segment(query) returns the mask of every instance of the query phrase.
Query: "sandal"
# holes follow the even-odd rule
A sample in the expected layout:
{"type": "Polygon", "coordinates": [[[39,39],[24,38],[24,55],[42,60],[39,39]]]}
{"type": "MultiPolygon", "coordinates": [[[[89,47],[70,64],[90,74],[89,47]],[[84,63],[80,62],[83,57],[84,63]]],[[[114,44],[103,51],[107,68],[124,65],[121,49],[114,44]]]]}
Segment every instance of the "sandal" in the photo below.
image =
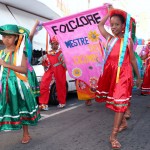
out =
{"type": "Polygon", "coordinates": [[[119,143],[117,139],[114,139],[112,140],[110,135],[110,141],[112,148],[112,149],[116,150],[114,149],[120,149],[121,148],[121,144],[119,143]]]}
{"type": "MultiPolygon", "coordinates": [[[[111,134],[110,138],[110,142],[112,149],[120,149],[121,147],[121,145],[117,139],[118,138],[115,138],[113,139],[111,134]]],[[[112,135],[113,133],[116,137],[117,136],[118,130],[118,128],[114,128],[112,132],[112,135]]]]}
{"type": "Polygon", "coordinates": [[[86,100],[85,103],[86,106],[91,106],[92,104],[91,100],[86,100]]]}
{"type": "Polygon", "coordinates": [[[130,119],[131,117],[131,112],[126,112],[124,115],[124,116],[126,119],[130,119]]]}
{"type": "Polygon", "coordinates": [[[59,108],[65,108],[66,106],[66,104],[60,104],[56,107],[59,108]]]}
{"type": "Polygon", "coordinates": [[[42,110],[46,111],[49,110],[48,105],[44,104],[40,104],[42,105],[39,105],[39,109],[42,110]]]}
{"type": "Polygon", "coordinates": [[[119,128],[118,132],[122,132],[123,130],[127,129],[127,125],[121,125],[119,128]]]}
{"type": "Polygon", "coordinates": [[[30,136],[24,136],[22,139],[21,143],[24,144],[26,144],[30,142],[31,138],[30,136]]]}
{"type": "Polygon", "coordinates": [[[125,117],[124,117],[120,126],[118,132],[120,132],[126,129],[127,129],[128,125],[127,127],[127,122],[125,117]]]}

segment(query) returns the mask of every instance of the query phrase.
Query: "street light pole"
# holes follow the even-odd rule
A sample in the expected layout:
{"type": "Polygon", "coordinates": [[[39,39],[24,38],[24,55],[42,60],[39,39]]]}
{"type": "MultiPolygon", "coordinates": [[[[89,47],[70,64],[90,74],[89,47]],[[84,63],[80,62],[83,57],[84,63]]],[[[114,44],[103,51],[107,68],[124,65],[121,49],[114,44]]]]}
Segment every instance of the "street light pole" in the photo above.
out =
{"type": "Polygon", "coordinates": [[[90,0],[88,0],[88,10],[90,7],[90,0]]]}

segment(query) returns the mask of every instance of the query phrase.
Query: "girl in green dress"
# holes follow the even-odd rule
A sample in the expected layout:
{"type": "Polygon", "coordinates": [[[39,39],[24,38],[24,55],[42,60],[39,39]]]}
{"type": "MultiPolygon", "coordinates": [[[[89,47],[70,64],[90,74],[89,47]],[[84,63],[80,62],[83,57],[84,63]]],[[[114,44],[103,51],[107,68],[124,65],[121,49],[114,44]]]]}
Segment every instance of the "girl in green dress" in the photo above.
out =
{"type": "Polygon", "coordinates": [[[39,109],[33,92],[29,84],[27,76],[28,72],[27,59],[27,54],[25,46],[26,35],[25,34],[21,34],[19,33],[19,29],[17,25],[3,25],[5,26],[0,26],[0,33],[2,36],[2,40],[6,48],[5,49],[0,51],[0,131],[11,130],[18,130],[22,128],[23,126],[23,134],[22,143],[27,143],[29,142],[31,138],[29,134],[28,127],[28,125],[37,125],[38,120],[40,119],[39,109]]]}

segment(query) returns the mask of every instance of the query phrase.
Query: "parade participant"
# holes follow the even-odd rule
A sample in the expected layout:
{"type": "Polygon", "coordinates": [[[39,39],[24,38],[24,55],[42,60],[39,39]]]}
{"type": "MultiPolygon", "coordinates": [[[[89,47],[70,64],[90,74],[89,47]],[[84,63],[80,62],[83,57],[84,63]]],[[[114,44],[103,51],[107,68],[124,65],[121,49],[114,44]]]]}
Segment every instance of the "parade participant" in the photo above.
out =
{"type": "Polygon", "coordinates": [[[0,33],[2,36],[2,40],[6,48],[5,49],[0,51],[0,63],[1,67],[0,78],[0,131],[11,130],[18,130],[22,128],[23,126],[23,137],[21,141],[24,144],[29,142],[31,138],[29,134],[28,127],[30,125],[37,125],[38,120],[40,119],[40,116],[37,103],[33,93],[30,86],[29,85],[27,75],[27,54],[25,44],[26,39],[26,35],[24,34],[20,34],[19,29],[17,25],[13,25],[9,24],[8,25],[0,26],[0,33]]]}
{"type": "MultiPolygon", "coordinates": [[[[134,51],[134,52],[136,59],[138,67],[139,72],[141,77],[143,77],[143,72],[142,71],[143,67],[143,63],[140,57],[137,53],[137,52],[134,51]]],[[[126,119],[130,119],[131,117],[131,113],[130,106],[128,106],[128,107],[124,115],[124,116],[126,119]]],[[[136,83],[136,81],[137,77],[135,72],[134,71],[133,69],[133,76],[134,80],[133,78],[134,82],[135,83],[136,83]]],[[[135,90],[139,90],[136,86],[136,84],[135,84],[134,84],[133,88],[133,92],[135,90]]]]}
{"type": "MultiPolygon", "coordinates": [[[[136,73],[137,77],[137,85],[139,88],[141,79],[139,74],[137,65],[133,50],[133,42],[131,38],[129,38],[129,33],[134,33],[133,31],[135,23],[133,18],[130,18],[130,17],[127,13],[122,10],[117,9],[113,9],[112,6],[109,6],[109,12],[101,21],[98,26],[99,30],[102,35],[107,41],[105,60],[103,72],[99,79],[98,86],[98,87],[96,91],[96,101],[99,102],[106,102],[106,107],[114,111],[115,112],[114,123],[112,132],[110,136],[110,142],[113,149],[120,149],[121,145],[117,139],[117,133],[127,128],[127,123],[124,114],[126,111],[129,105],[129,101],[131,97],[132,87],[133,86],[132,67],[133,67],[136,73]],[[113,34],[114,35],[112,35],[105,30],[104,25],[106,21],[107,21],[110,16],[110,27],[113,34]],[[131,30],[131,32],[128,31],[131,30]]],[[[134,37],[133,34],[132,37],[134,37]]]]}
{"type": "Polygon", "coordinates": [[[78,100],[84,100],[85,101],[85,105],[87,106],[91,106],[92,104],[92,100],[95,99],[95,92],[93,92],[90,86],[83,81],[82,81],[78,79],[76,81],[76,87],[78,98],[78,100]]]}
{"type": "Polygon", "coordinates": [[[26,50],[28,57],[27,64],[28,68],[28,72],[27,75],[30,86],[36,98],[37,97],[41,94],[40,93],[39,84],[34,70],[32,66],[31,66],[32,50],[33,49],[32,46],[32,41],[36,32],[37,32],[37,27],[39,26],[40,22],[37,20],[32,29],[31,32],[27,29],[20,26],[17,28],[19,28],[19,32],[23,33],[21,34],[26,34],[26,41],[25,39],[26,43],[25,41],[26,46],[26,50]]]}
{"type": "Polygon", "coordinates": [[[55,79],[56,86],[57,96],[59,103],[58,108],[64,108],[66,104],[66,69],[62,52],[59,48],[59,44],[57,38],[54,36],[50,41],[52,49],[47,55],[46,59],[43,60],[44,63],[43,64],[46,68],[46,70],[42,78],[40,85],[40,91],[39,102],[41,110],[48,110],[48,104],[50,91],[49,87],[52,80],[55,79]]]}
{"type": "Polygon", "coordinates": [[[145,70],[144,74],[143,81],[141,88],[141,94],[144,95],[149,95],[150,93],[150,41],[148,41],[148,45],[147,43],[146,48],[143,49],[141,53],[141,59],[144,60],[145,60],[145,70]]]}

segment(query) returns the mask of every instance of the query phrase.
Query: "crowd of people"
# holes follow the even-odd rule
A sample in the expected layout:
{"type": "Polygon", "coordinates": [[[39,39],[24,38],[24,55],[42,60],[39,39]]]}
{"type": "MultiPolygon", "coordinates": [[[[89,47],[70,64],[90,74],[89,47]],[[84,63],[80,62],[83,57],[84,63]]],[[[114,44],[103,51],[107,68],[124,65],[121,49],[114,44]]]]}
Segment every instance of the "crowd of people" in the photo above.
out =
{"type": "MultiPolygon", "coordinates": [[[[40,118],[40,110],[48,110],[49,92],[49,86],[54,77],[56,84],[57,96],[59,103],[58,108],[65,108],[66,104],[66,66],[62,51],[59,47],[59,42],[56,36],[50,38],[51,50],[48,50],[46,55],[43,60],[42,64],[46,70],[39,86],[38,84],[35,73],[30,63],[32,52],[32,40],[37,27],[39,25],[39,21],[37,21],[31,32],[24,28],[16,25],[9,24],[0,26],[0,32],[5,49],[0,51],[0,63],[1,67],[0,76],[0,131],[11,130],[18,130],[23,128],[23,136],[21,142],[24,144],[29,142],[31,138],[28,129],[28,125],[37,125],[38,121],[40,118]],[[38,106],[36,99],[37,95],[39,97],[38,106]]],[[[106,107],[115,112],[113,125],[109,140],[113,149],[121,149],[121,144],[117,138],[117,134],[128,128],[127,119],[131,118],[130,105],[130,101],[132,96],[133,80],[133,69],[136,76],[136,84],[137,88],[141,88],[141,94],[146,95],[150,94],[150,83],[149,79],[150,73],[149,59],[150,53],[150,41],[146,46],[146,48],[142,51],[140,56],[142,60],[146,60],[145,67],[145,73],[143,79],[143,83],[140,75],[133,47],[134,38],[129,38],[129,31],[133,32],[131,27],[135,22],[134,18],[127,19],[128,13],[119,9],[114,9],[110,4],[108,7],[108,13],[101,21],[98,25],[99,31],[106,40],[105,54],[106,53],[103,72],[99,77],[98,86],[94,94],[92,93],[87,97],[83,97],[80,99],[86,100],[85,103],[88,107],[92,105],[91,100],[94,99],[98,102],[106,102],[106,107]],[[110,26],[112,33],[107,32],[104,26],[108,18],[110,21],[110,26]],[[125,59],[120,59],[122,57],[125,59]]],[[[81,82],[77,79],[77,93],[81,83],[81,82]]]]}

